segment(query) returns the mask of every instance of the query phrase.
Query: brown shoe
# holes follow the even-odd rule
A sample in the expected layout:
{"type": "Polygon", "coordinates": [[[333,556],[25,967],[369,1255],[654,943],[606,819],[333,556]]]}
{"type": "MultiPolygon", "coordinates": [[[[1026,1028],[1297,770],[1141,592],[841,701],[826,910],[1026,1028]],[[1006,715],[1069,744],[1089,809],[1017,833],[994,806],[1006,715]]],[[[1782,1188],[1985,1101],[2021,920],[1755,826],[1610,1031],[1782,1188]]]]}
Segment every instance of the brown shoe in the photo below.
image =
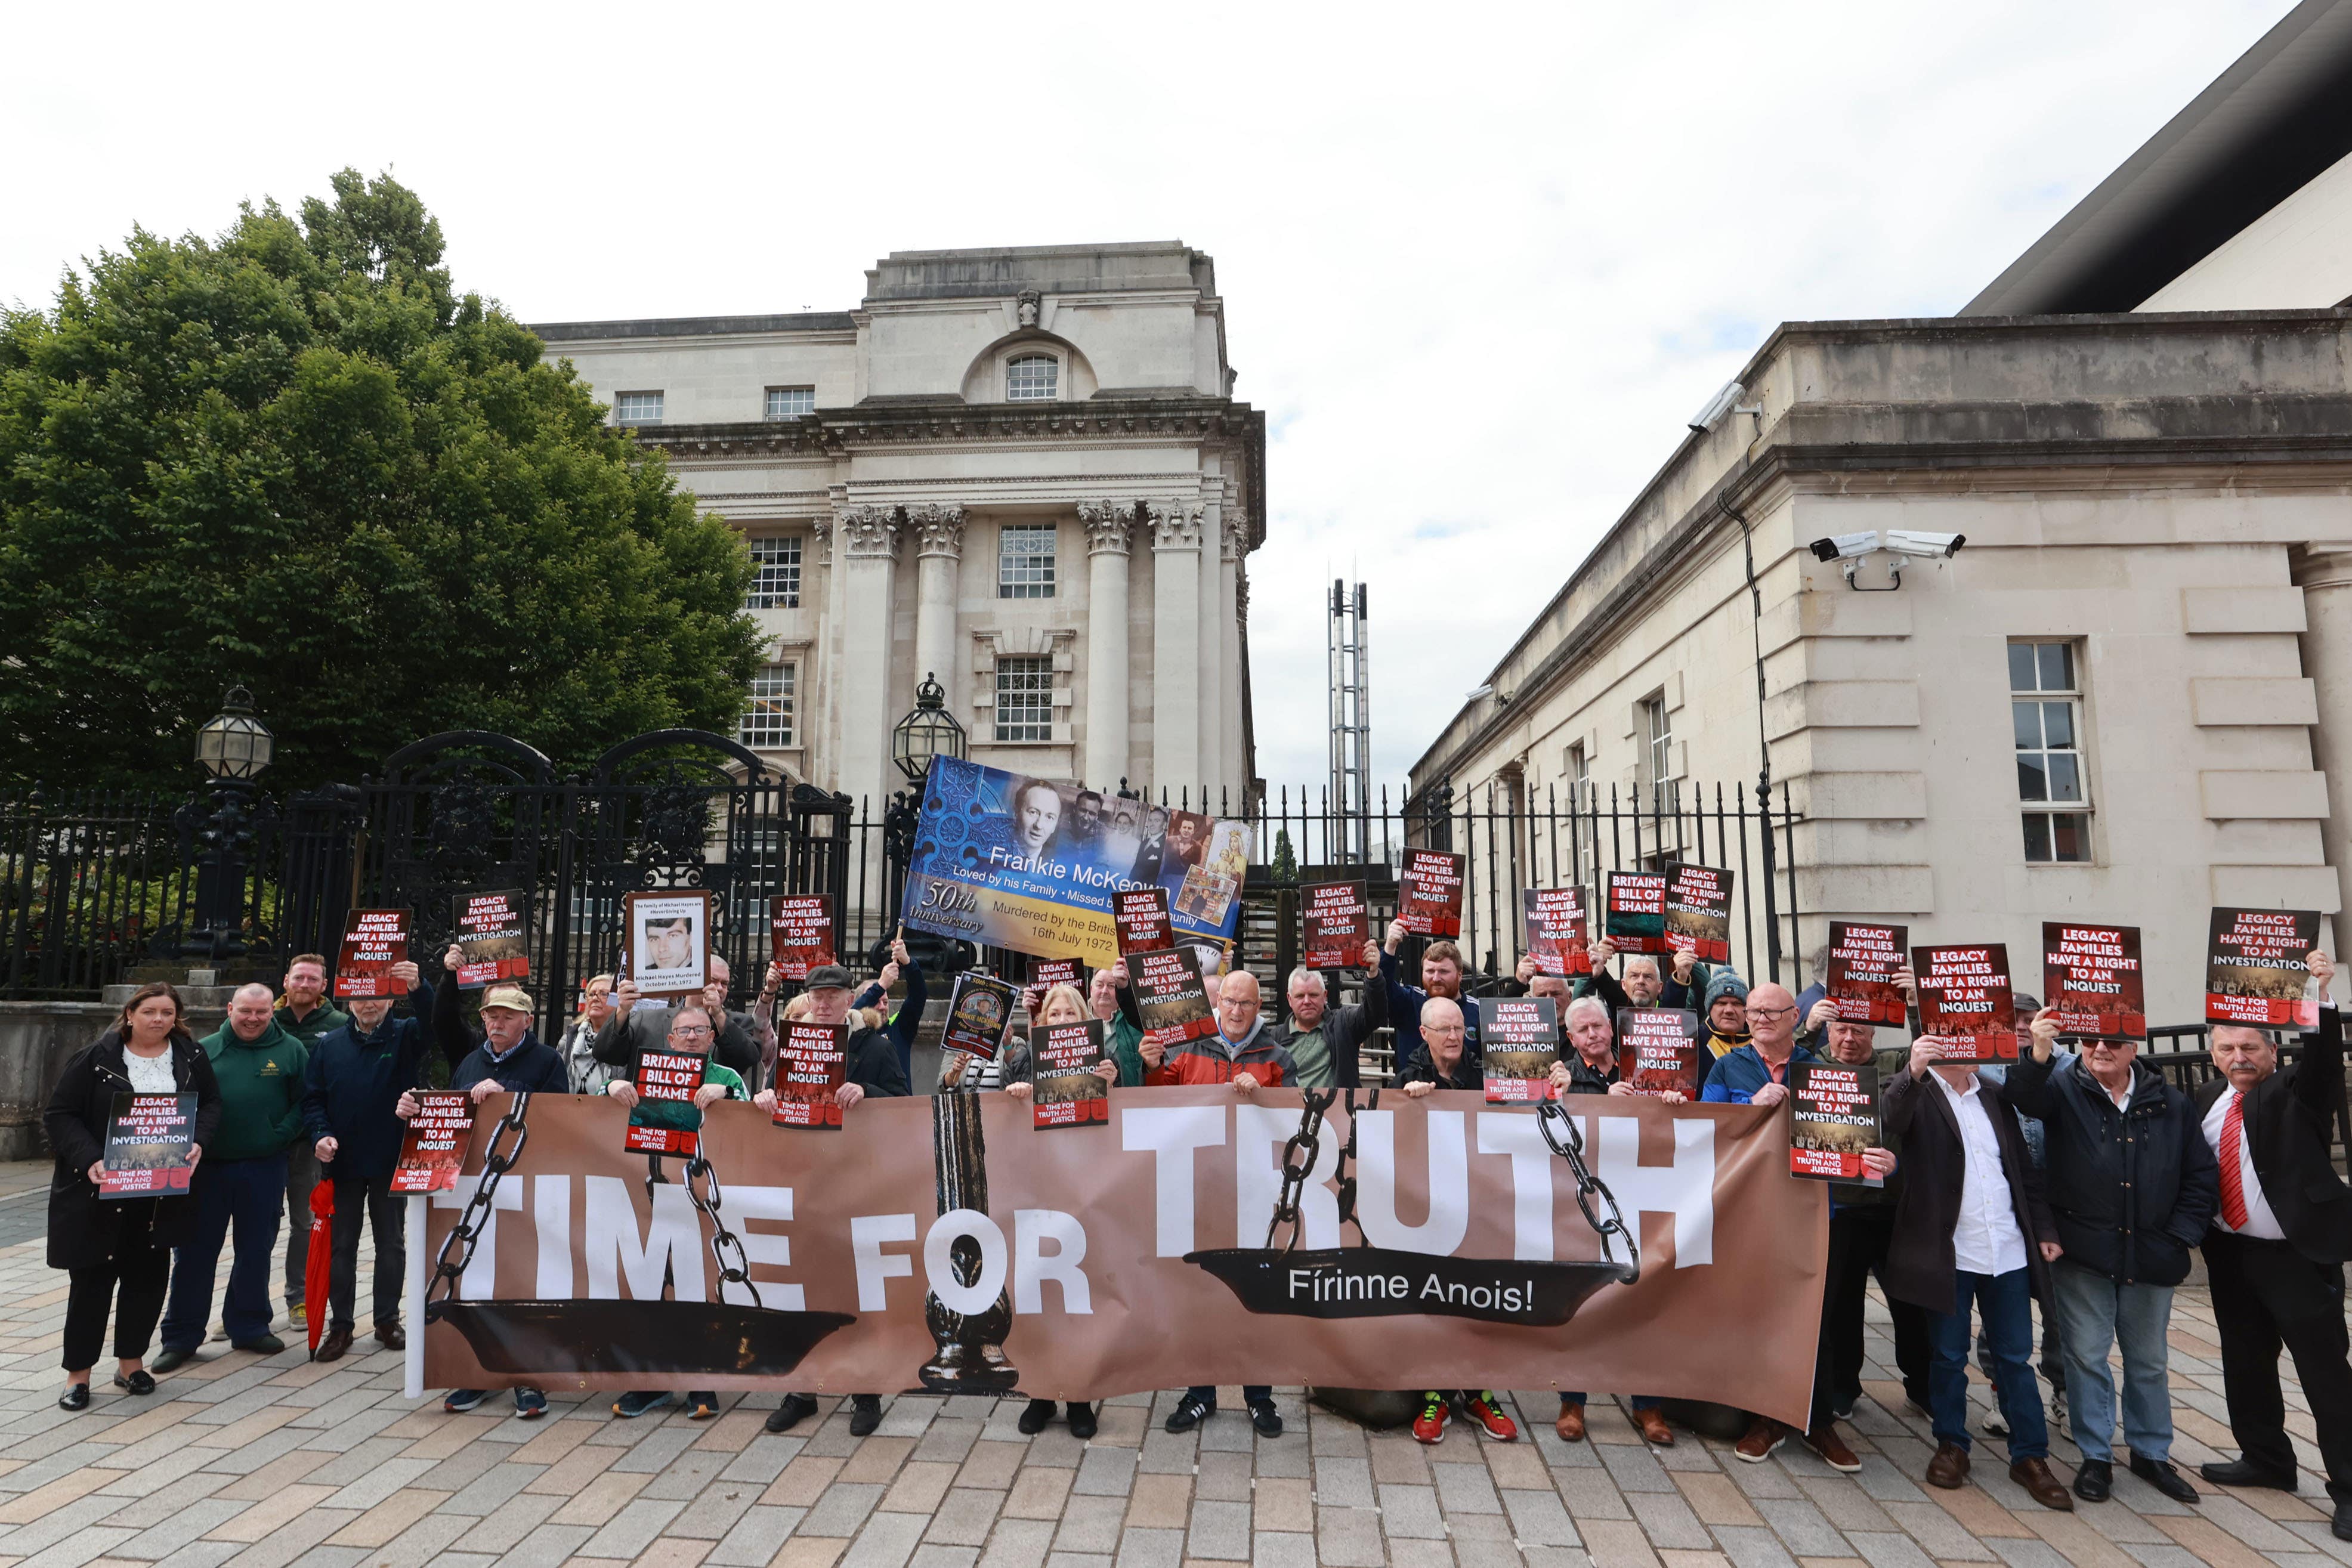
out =
{"type": "Polygon", "coordinates": [[[1646,1442],[1656,1447],[1673,1447],[1675,1440],[1673,1433],[1660,1412],[1654,1408],[1643,1408],[1633,1412],[1635,1423],[1646,1442]]]}
{"type": "Polygon", "coordinates": [[[1755,1418],[1748,1431],[1734,1448],[1735,1456],[1742,1461],[1761,1464],[1784,1442],[1790,1430],[1788,1426],[1769,1417],[1759,1416],[1755,1418]]]}
{"type": "Polygon", "coordinates": [[[1965,1484],[1969,1472],[1970,1458],[1967,1450],[1953,1443],[1946,1442],[1941,1444],[1927,1467],[1925,1478],[1931,1485],[1946,1490],[1958,1490],[1965,1484]]]}
{"type": "Polygon", "coordinates": [[[1566,1403],[1561,1406],[1556,1423],[1556,1433],[1561,1440],[1569,1442],[1582,1441],[1586,1435],[1584,1407],[1581,1403],[1566,1403]]]}
{"type": "Polygon", "coordinates": [[[331,1327],[325,1334],[320,1343],[312,1353],[312,1360],[320,1362],[331,1362],[341,1359],[351,1348],[354,1340],[352,1330],[347,1327],[331,1327]]]}
{"type": "Polygon", "coordinates": [[[406,1343],[404,1332],[397,1322],[381,1323],[376,1326],[373,1337],[385,1348],[395,1351],[404,1350],[406,1343]]]}
{"type": "Polygon", "coordinates": [[[2044,1508],[2061,1511],[2073,1511],[2074,1500],[2067,1488],[2058,1480],[2043,1458],[2035,1458],[2016,1461],[2010,1469],[2010,1478],[2044,1508]]]}
{"type": "Polygon", "coordinates": [[[1831,1468],[1843,1473],[1857,1473],[1862,1468],[1861,1461],[1838,1436],[1834,1422],[1825,1421],[1806,1434],[1805,1443],[1831,1468]]]}

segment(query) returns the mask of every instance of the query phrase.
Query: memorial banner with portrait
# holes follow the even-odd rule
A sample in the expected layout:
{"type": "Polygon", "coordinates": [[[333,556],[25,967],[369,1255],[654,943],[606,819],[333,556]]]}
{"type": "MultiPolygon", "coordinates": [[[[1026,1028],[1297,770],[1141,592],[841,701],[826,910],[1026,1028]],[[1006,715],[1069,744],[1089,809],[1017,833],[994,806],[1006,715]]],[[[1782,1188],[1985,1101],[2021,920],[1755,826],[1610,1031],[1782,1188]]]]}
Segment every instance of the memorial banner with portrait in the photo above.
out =
{"type": "Polygon", "coordinates": [[[1080,959],[1091,967],[1108,967],[1118,959],[1113,918],[1114,896],[1124,889],[1159,888],[1165,893],[1177,940],[1227,941],[1235,932],[1252,848],[1250,825],[1082,789],[1074,783],[1018,775],[940,756],[926,777],[903,904],[905,924],[912,929],[1043,957],[1080,959]]]}

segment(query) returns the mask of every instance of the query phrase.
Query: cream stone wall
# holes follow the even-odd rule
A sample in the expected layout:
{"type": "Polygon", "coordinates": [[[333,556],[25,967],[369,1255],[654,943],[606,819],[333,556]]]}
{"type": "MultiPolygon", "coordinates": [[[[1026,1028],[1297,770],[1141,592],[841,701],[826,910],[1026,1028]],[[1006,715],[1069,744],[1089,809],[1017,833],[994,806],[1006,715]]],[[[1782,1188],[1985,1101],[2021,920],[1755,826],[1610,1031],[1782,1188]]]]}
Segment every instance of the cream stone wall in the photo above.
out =
{"type": "MultiPolygon", "coordinates": [[[[1824,324],[1782,329],[1741,377],[1767,409],[1688,441],[1491,676],[1497,695],[1467,706],[1412,771],[1415,790],[1524,779],[1538,799],[1581,740],[1594,779],[1629,793],[1639,765],[1638,703],[1661,692],[1673,714],[1675,774],[1709,786],[1752,787],[1759,764],[1755,646],[1763,647],[1770,768],[1804,819],[1795,833],[1799,922],[1783,938],[1808,958],[1836,916],[1899,918],[1916,942],[2005,941],[2025,985],[2038,990],[2042,921],[2086,917],[2142,925],[2154,1021],[2197,1019],[2208,910],[2216,903],[2340,910],[2352,722],[2352,405],[2344,380],[2345,319],[2301,315],[2127,327],[2095,320],[1824,324]],[[2091,864],[2031,865],[2024,861],[2006,653],[2011,639],[2068,640],[2078,647],[2093,828],[2091,864]],[[1811,539],[1874,528],[1965,534],[1968,544],[1949,561],[1906,560],[1898,591],[1859,592],[1807,549],[1811,539]],[[1738,517],[1750,528],[1763,616],[1751,611],[1738,517]]],[[[1865,588],[1889,581],[1883,554],[1860,569],[1865,588]]]]}
{"type": "Polygon", "coordinates": [[[2352,155],[2347,155],[2158,290],[2137,308],[2145,311],[2246,309],[2328,307],[2352,300],[2352,155]]]}
{"type": "Polygon", "coordinates": [[[1232,399],[1212,262],[1180,244],[896,253],[871,269],[858,310],[833,315],[556,324],[537,329],[598,395],[662,391],[664,420],[635,434],[661,450],[702,505],[754,538],[797,538],[803,547],[800,605],[752,612],[797,676],[794,744],[773,754],[795,777],[875,800],[904,783],[888,760],[890,732],[927,674],[937,676],[978,760],[1025,773],[1219,795],[1239,809],[1254,783],[1254,741],[1245,717],[1246,557],[1263,539],[1263,419],[1232,399]],[[1048,657],[1055,673],[1051,739],[1013,744],[994,739],[995,671],[1000,656],[1048,657]],[[999,535],[1013,524],[1055,528],[1056,584],[1051,599],[998,598],[999,535]],[[1052,402],[1006,402],[1005,362],[1033,352],[1056,360],[1058,397],[1052,402]],[[766,387],[814,385],[816,414],[765,421],[766,387]]]}

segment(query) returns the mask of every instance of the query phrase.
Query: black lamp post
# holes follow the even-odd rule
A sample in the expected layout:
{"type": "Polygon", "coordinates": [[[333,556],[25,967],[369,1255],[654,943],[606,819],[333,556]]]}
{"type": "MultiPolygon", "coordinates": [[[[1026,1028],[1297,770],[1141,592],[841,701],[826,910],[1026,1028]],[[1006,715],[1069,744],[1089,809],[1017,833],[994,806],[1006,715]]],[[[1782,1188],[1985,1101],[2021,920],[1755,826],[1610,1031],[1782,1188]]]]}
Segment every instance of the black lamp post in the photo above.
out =
{"type": "MultiPolygon", "coordinates": [[[[962,760],[968,753],[968,735],[947,707],[945,690],[929,671],[918,688],[916,705],[893,728],[892,760],[910,785],[894,793],[884,810],[885,881],[895,926],[913,852],[919,817],[921,787],[935,756],[962,760]]],[[[951,956],[962,967],[961,944],[950,944],[923,933],[909,934],[910,949],[926,968],[938,973],[951,956]]]]}
{"type": "Polygon", "coordinates": [[[245,874],[255,835],[254,779],[271,763],[275,737],[254,714],[252,693],[238,685],[226,693],[222,711],[198,728],[194,758],[208,775],[215,805],[209,814],[199,817],[192,800],[183,825],[192,830],[196,850],[195,929],[180,944],[182,955],[216,959],[243,954],[247,948],[242,922],[245,874]]]}

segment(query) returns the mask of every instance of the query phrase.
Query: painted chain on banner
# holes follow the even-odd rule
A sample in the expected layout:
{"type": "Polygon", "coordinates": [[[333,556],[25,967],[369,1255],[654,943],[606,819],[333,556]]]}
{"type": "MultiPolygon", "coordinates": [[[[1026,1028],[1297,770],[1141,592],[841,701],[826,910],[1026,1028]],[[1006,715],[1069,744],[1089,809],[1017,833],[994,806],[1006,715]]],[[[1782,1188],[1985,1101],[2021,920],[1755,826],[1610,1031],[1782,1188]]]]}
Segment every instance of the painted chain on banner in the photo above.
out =
{"type": "Polygon", "coordinates": [[[1109,967],[1118,956],[1114,933],[1113,895],[1122,888],[1163,888],[1177,936],[1224,941],[1234,936],[1252,845],[1248,822],[1181,810],[943,758],[934,758],[925,784],[903,905],[905,924],[913,929],[1045,957],[1076,957],[1093,968],[1109,967]]]}
{"type": "Polygon", "coordinates": [[[1299,1092],[1113,1091],[1107,1124],[1039,1133],[1025,1103],[994,1094],[862,1102],[825,1139],[776,1132],[752,1106],[714,1105],[697,1162],[623,1154],[621,1106],[595,1098],[491,1096],[480,1109],[457,1190],[435,1196],[413,1283],[437,1267],[410,1356],[425,1386],[686,1387],[886,1393],[925,1388],[1086,1399],[1199,1383],[1624,1389],[1717,1400],[1801,1423],[1807,1415],[1827,1231],[1823,1187],[1790,1178],[1787,1116],[1752,1109],[1577,1096],[1550,1111],[1489,1107],[1471,1092],[1405,1097],[1322,1092],[1310,1120],[1299,1092]],[[1621,1284],[1630,1249],[1600,1234],[1617,1213],[1639,1240],[1639,1279],[1621,1284]],[[451,1237],[461,1213],[478,1240],[451,1237]]]}

